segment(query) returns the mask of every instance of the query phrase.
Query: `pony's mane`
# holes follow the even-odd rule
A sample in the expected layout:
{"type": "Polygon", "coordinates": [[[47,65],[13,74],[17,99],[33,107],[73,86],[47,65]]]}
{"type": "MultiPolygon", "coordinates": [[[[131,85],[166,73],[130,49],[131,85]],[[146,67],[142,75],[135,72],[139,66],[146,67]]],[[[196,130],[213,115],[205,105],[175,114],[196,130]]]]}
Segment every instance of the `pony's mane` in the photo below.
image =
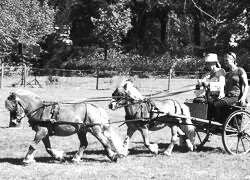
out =
{"type": "Polygon", "coordinates": [[[20,89],[17,90],[13,92],[20,96],[28,96],[32,98],[40,99],[42,101],[41,97],[32,92],[28,90],[20,89]]]}
{"type": "Polygon", "coordinates": [[[125,93],[126,91],[128,95],[132,98],[136,100],[143,100],[144,98],[137,88],[134,86],[133,82],[129,79],[124,79],[121,83],[120,87],[121,86],[124,90],[125,88],[125,93]]]}

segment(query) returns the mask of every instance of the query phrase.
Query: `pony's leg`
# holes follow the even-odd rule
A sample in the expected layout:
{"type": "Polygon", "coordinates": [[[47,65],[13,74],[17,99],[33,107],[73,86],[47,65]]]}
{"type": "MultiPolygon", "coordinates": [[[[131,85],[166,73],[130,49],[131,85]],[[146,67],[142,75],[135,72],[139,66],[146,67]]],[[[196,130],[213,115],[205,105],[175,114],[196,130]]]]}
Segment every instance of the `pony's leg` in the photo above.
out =
{"type": "Polygon", "coordinates": [[[178,126],[177,128],[177,132],[180,136],[180,144],[181,146],[185,144],[191,152],[192,151],[194,150],[194,147],[191,141],[190,142],[190,138],[189,140],[187,136],[178,126]]]}
{"type": "Polygon", "coordinates": [[[48,132],[47,128],[36,127],[36,129],[34,129],[36,132],[34,139],[30,145],[30,146],[24,160],[23,159],[23,163],[28,164],[34,162],[35,162],[34,156],[35,156],[37,145],[41,140],[47,136],[48,132]]]}
{"type": "Polygon", "coordinates": [[[81,160],[81,158],[83,155],[84,150],[87,148],[88,144],[87,137],[86,138],[87,131],[83,130],[82,130],[77,133],[79,134],[77,134],[80,141],[80,145],[79,149],[75,155],[74,156],[72,160],[74,162],[79,163],[81,160]]]}
{"type": "Polygon", "coordinates": [[[47,152],[55,159],[60,161],[61,162],[65,161],[64,154],[64,152],[63,151],[59,151],[55,149],[52,149],[51,146],[49,138],[49,137],[48,133],[47,136],[44,138],[42,140],[45,146],[47,152]]]}
{"type": "Polygon", "coordinates": [[[108,138],[104,135],[103,130],[101,127],[102,126],[96,125],[91,128],[91,132],[101,143],[105,149],[110,160],[116,162],[118,157],[118,155],[112,151],[110,142],[109,142],[108,138]]]}
{"type": "Polygon", "coordinates": [[[178,126],[175,126],[175,125],[171,127],[171,132],[172,138],[171,136],[171,141],[168,147],[163,153],[164,154],[168,156],[171,156],[171,154],[175,144],[177,143],[178,137],[178,126]]]}
{"type": "Polygon", "coordinates": [[[136,130],[137,129],[133,127],[128,125],[127,132],[127,134],[124,140],[123,145],[123,146],[125,150],[125,155],[123,156],[127,156],[129,154],[129,150],[127,149],[129,149],[129,145],[131,137],[132,137],[136,130]]]}
{"type": "Polygon", "coordinates": [[[145,145],[152,153],[157,154],[158,154],[158,145],[155,143],[150,143],[149,138],[149,132],[148,127],[143,127],[139,129],[141,130],[140,131],[142,135],[144,142],[145,145]]]}

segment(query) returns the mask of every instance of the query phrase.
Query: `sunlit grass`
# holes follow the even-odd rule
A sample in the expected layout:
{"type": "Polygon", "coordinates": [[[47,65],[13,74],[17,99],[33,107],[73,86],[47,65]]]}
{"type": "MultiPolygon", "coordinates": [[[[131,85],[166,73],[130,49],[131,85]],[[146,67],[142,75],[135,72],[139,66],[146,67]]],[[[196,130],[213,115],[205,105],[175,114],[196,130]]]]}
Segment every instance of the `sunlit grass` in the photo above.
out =
{"type": "MultiPolygon", "coordinates": [[[[78,164],[71,163],[70,160],[78,149],[79,143],[77,136],[73,135],[68,137],[51,137],[51,143],[53,148],[66,151],[65,152],[67,162],[61,163],[53,160],[47,153],[42,143],[38,145],[36,157],[37,163],[26,166],[22,166],[22,161],[28,149],[30,143],[34,137],[34,133],[29,126],[25,118],[21,129],[4,129],[9,123],[9,114],[4,108],[4,102],[10,91],[18,89],[11,87],[6,87],[0,90],[0,120],[0,178],[5,179],[111,179],[211,179],[250,179],[250,173],[249,168],[250,156],[231,156],[225,153],[220,136],[212,136],[211,142],[207,143],[202,151],[198,152],[183,152],[177,145],[174,149],[172,157],[168,157],[161,154],[157,155],[151,154],[143,145],[141,136],[139,132],[135,133],[132,139],[129,156],[122,159],[118,159],[118,163],[113,163],[107,158],[101,145],[91,134],[88,134],[89,145],[82,159],[82,162],[78,164]]],[[[78,86],[50,86],[43,88],[27,88],[39,95],[45,100],[52,101],[67,101],[86,98],[97,97],[110,97],[112,92],[118,83],[116,80],[110,81],[106,79],[106,84],[102,86],[101,90],[95,90],[95,79],[88,78],[89,83],[83,83],[78,86]]],[[[169,96],[169,92],[165,91],[168,86],[168,79],[138,79],[137,83],[141,91],[144,95],[153,94],[160,91],[161,99],[172,98],[183,102],[187,99],[195,97],[191,87],[197,80],[180,79],[172,81],[171,88],[172,91],[183,91],[190,87],[190,92],[188,91],[169,96]]],[[[121,124],[114,122],[124,120],[124,109],[114,111],[108,110],[108,101],[92,102],[105,109],[108,113],[113,127],[122,138],[126,135],[126,126],[118,127],[121,124]]],[[[170,141],[170,128],[166,128],[155,132],[150,132],[151,141],[159,143],[160,153],[165,149],[170,141]]]]}

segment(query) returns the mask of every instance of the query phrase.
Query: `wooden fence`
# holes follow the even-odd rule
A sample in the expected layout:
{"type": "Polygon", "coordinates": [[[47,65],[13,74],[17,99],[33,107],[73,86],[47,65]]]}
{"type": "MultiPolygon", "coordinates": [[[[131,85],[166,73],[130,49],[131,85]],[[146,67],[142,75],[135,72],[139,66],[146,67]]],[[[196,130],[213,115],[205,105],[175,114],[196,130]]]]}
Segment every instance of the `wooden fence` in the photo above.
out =
{"type": "Polygon", "coordinates": [[[16,87],[14,86],[18,86],[27,87],[25,86],[34,87],[42,87],[48,85],[55,85],[60,86],[67,81],[72,87],[74,82],[79,85],[87,82],[84,82],[82,76],[87,81],[88,81],[87,77],[91,77],[93,82],[93,77],[96,79],[94,84],[91,85],[97,89],[101,89],[106,88],[99,85],[106,83],[108,86],[112,80],[112,76],[130,76],[132,77],[137,76],[139,80],[141,78],[146,78],[150,76],[158,77],[159,78],[163,77],[167,80],[166,87],[169,91],[171,88],[171,79],[177,76],[178,77],[184,76],[190,78],[198,78],[205,72],[196,72],[178,71],[174,71],[171,69],[164,71],[147,72],[141,71],[119,72],[115,71],[111,71],[96,69],[79,70],[57,69],[40,69],[27,67],[24,63],[22,66],[10,67],[2,63],[1,66],[1,73],[0,88],[4,88],[5,85],[16,87]]]}

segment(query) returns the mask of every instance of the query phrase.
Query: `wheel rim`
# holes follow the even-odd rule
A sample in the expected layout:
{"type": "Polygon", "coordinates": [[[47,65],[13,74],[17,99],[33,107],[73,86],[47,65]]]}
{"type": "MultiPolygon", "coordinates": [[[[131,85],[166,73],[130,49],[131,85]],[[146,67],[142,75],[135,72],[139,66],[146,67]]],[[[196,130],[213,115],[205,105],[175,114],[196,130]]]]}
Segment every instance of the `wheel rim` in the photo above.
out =
{"type": "Polygon", "coordinates": [[[246,154],[250,151],[250,114],[247,112],[242,110],[238,110],[238,111],[233,112],[227,119],[224,125],[223,130],[223,144],[226,150],[229,154],[239,155],[246,154]]]}

